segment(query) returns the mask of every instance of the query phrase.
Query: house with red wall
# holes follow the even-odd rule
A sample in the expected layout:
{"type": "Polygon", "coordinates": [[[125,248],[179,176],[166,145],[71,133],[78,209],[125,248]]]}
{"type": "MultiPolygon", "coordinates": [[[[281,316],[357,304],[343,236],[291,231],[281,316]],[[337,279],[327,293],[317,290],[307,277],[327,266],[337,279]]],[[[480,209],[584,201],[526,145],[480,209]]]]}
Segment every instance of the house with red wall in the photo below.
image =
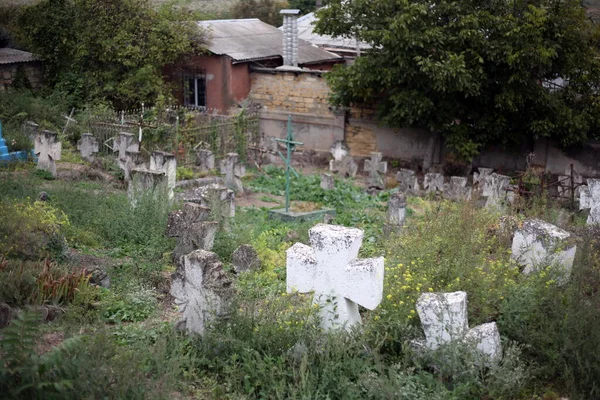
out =
{"type": "MultiPolygon", "coordinates": [[[[284,32],[257,19],[237,19],[233,20],[214,20],[197,22],[208,34],[208,54],[186,56],[175,64],[165,68],[165,73],[175,88],[175,96],[182,105],[207,109],[225,113],[247,97],[251,89],[250,71],[251,67],[275,68],[284,65],[284,32]]],[[[301,39],[297,39],[296,58],[298,68],[325,71],[331,69],[333,65],[344,62],[342,57],[319,48],[301,39]]]]}

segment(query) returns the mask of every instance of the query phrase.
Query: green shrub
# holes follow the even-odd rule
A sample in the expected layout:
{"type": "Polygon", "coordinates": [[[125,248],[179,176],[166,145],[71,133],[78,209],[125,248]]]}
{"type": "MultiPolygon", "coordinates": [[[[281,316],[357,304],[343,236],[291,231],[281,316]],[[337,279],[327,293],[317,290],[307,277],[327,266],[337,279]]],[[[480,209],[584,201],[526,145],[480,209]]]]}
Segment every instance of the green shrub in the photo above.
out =
{"type": "Polygon", "coordinates": [[[194,173],[192,169],[183,166],[179,166],[178,168],[177,166],[177,180],[184,180],[193,179],[194,175],[194,173]]]}
{"type": "Polygon", "coordinates": [[[111,291],[106,291],[103,296],[104,310],[103,316],[107,321],[112,323],[123,322],[138,322],[146,319],[156,310],[156,296],[153,290],[139,286],[130,288],[120,293],[115,293],[111,291]]]}
{"type": "Polygon", "coordinates": [[[36,260],[52,256],[60,256],[67,250],[62,237],[62,232],[70,226],[69,218],[61,211],[55,208],[46,202],[39,201],[31,202],[18,202],[0,199],[0,239],[0,253],[7,256],[30,260],[36,260]]]}

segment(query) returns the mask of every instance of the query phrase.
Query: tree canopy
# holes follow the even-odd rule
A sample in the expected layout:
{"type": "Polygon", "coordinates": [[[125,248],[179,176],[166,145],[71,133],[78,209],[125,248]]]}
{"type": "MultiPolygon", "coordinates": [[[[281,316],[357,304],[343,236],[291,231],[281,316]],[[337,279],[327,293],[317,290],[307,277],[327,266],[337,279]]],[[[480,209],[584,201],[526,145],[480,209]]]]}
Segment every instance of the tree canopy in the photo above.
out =
{"type": "Polygon", "coordinates": [[[471,158],[485,145],[491,143],[509,145],[533,138],[546,137],[556,139],[562,146],[573,146],[600,135],[600,66],[598,50],[598,28],[587,18],[579,0],[331,0],[328,7],[319,11],[316,29],[320,33],[346,37],[355,37],[371,45],[372,49],[348,66],[335,68],[327,77],[333,93],[331,100],[335,105],[376,104],[381,121],[392,127],[425,127],[442,134],[449,146],[466,159],[471,158]]]}
{"type": "Polygon", "coordinates": [[[43,0],[39,3],[24,8],[19,16],[17,37],[22,45],[39,56],[44,63],[47,83],[73,96],[76,101],[105,100],[118,107],[136,106],[145,101],[150,103],[160,95],[166,95],[170,93],[162,78],[162,68],[183,54],[200,49],[203,42],[203,35],[193,20],[177,8],[166,5],[158,10],[153,8],[148,0],[43,0]]]}

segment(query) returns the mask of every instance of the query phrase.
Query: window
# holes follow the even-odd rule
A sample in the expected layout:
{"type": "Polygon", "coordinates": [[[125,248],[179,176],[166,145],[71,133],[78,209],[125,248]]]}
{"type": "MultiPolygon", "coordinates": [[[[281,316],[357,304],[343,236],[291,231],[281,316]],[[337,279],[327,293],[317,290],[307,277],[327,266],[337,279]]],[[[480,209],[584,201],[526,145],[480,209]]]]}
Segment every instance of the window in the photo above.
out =
{"type": "Polygon", "coordinates": [[[184,75],[184,105],[205,108],[206,106],[206,80],[204,74],[195,74],[193,75],[184,75]]]}

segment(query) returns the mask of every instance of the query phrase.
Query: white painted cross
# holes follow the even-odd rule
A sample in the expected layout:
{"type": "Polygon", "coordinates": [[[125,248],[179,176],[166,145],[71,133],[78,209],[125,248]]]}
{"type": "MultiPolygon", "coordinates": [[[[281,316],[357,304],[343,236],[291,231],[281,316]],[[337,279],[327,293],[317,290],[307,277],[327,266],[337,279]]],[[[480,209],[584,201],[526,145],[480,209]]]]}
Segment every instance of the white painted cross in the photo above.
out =
{"type": "Polygon", "coordinates": [[[373,188],[383,189],[385,186],[384,177],[387,171],[387,162],[382,162],[382,153],[378,152],[371,152],[371,159],[366,159],[364,163],[364,171],[368,172],[367,181],[367,186],[373,188]]]}
{"type": "Polygon", "coordinates": [[[309,230],[310,247],[301,243],[297,243],[287,250],[287,292],[297,291],[304,293],[314,291],[313,303],[320,305],[321,325],[326,331],[343,327],[347,329],[362,322],[357,305],[373,310],[382,300],[384,273],[384,262],[383,257],[367,259],[356,259],[362,243],[364,232],[360,229],[334,225],[319,224],[309,230]]]}
{"type": "Polygon", "coordinates": [[[57,138],[57,134],[50,131],[45,130],[36,134],[34,144],[34,152],[38,159],[37,168],[48,171],[54,176],[56,176],[56,166],[55,161],[60,160],[61,156],[62,145],[57,138]]]}

